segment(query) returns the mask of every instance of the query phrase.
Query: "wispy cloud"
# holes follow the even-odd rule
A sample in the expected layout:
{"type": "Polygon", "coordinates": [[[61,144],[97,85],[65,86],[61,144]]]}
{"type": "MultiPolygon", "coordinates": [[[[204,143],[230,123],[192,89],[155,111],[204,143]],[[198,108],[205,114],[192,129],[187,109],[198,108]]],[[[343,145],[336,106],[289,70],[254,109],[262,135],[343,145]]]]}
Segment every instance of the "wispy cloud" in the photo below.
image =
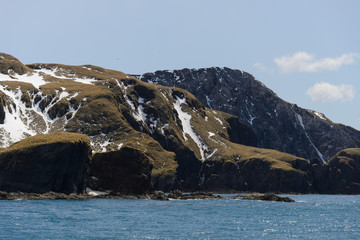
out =
{"type": "Polygon", "coordinates": [[[297,52],[290,56],[285,56],[273,59],[277,65],[281,72],[285,73],[298,72],[316,72],[325,70],[328,71],[333,71],[338,70],[341,66],[353,63],[356,58],[360,57],[360,54],[356,53],[352,53],[342,54],[341,56],[334,58],[324,58],[318,59],[313,55],[303,51],[301,52],[297,52]]]}
{"type": "Polygon", "coordinates": [[[317,83],[313,86],[308,89],[306,94],[310,96],[310,97],[313,102],[322,102],[320,103],[331,102],[340,101],[345,102],[349,102],[353,100],[355,96],[355,92],[352,85],[343,85],[345,84],[338,85],[334,85],[329,83],[323,82],[320,83],[317,83]]]}
{"type": "Polygon", "coordinates": [[[256,69],[261,72],[267,73],[269,74],[273,74],[274,72],[275,71],[271,69],[260,63],[256,63],[252,66],[256,69]]]}

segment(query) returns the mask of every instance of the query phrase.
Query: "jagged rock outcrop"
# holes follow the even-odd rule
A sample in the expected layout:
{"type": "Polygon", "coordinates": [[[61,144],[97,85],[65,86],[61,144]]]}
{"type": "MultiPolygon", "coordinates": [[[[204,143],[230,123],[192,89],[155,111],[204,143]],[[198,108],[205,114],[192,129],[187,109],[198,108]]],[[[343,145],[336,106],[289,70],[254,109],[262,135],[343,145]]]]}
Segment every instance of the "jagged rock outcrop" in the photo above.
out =
{"type": "Polygon", "coordinates": [[[68,194],[73,193],[82,193],[85,189],[85,180],[90,163],[91,155],[91,150],[90,141],[88,137],[82,134],[59,132],[57,133],[33,136],[14,144],[8,148],[0,149],[0,190],[10,192],[20,192],[43,193],[51,191],[68,194]]]}
{"type": "Polygon", "coordinates": [[[342,149],[356,147],[360,147],[360,132],[350,127],[340,124],[334,123],[322,114],[311,110],[304,109],[280,99],[277,95],[248,73],[239,70],[235,70],[228,68],[216,68],[186,69],[170,71],[157,71],[153,73],[147,73],[137,77],[146,82],[156,83],[167,86],[183,88],[193,93],[204,106],[226,112],[235,115],[247,126],[254,130],[259,141],[259,146],[263,148],[275,149],[295,155],[316,162],[325,162],[342,149]]]}
{"type": "Polygon", "coordinates": [[[313,168],[314,176],[314,187],[317,191],[321,193],[340,194],[360,194],[360,148],[354,148],[352,149],[346,149],[341,151],[329,160],[329,162],[322,166],[315,165],[313,168]]]}

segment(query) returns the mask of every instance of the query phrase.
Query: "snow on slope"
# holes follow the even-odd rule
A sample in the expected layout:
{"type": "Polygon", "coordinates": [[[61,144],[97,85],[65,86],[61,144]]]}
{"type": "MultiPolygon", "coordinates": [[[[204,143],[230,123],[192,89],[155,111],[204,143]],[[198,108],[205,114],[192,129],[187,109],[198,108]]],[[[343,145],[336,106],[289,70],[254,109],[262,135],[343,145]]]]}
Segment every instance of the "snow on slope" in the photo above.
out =
{"type": "Polygon", "coordinates": [[[0,81],[19,81],[32,84],[34,87],[39,89],[40,86],[49,83],[43,80],[43,76],[38,72],[33,72],[35,73],[22,74],[24,75],[13,74],[9,73],[10,75],[0,73],[0,81]]]}
{"type": "Polygon", "coordinates": [[[35,72],[39,74],[43,74],[50,75],[50,76],[62,79],[70,79],[76,82],[82,83],[85,84],[90,84],[90,85],[94,84],[95,79],[89,78],[80,78],[73,74],[65,74],[61,72],[61,69],[57,68],[48,69],[42,68],[39,70],[35,70],[35,72]]]}
{"type": "Polygon", "coordinates": [[[186,100],[185,98],[181,99],[178,97],[176,97],[176,101],[173,105],[178,114],[178,115],[183,127],[183,137],[185,141],[189,141],[185,134],[187,134],[192,138],[197,145],[199,149],[201,156],[201,160],[204,161],[205,159],[205,152],[209,151],[207,146],[195,132],[192,127],[191,122],[191,116],[188,112],[183,111],[181,106],[182,104],[186,104],[186,100]]]}
{"type": "Polygon", "coordinates": [[[326,162],[323,155],[314,144],[310,137],[306,131],[303,121],[303,120],[300,114],[296,114],[296,116],[300,124],[304,131],[305,135],[317,153],[323,163],[327,163],[326,162]]]}
{"type": "MultiPolygon", "coordinates": [[[[0,147],[7,147],[13,143],[21,140],[27,137],[42,133],[48,133],[55,129],[58,124],[65,125],[71,118],[67,119],[63,116],[62,118],[56,117],[51,119],[49,115],[49,109],[59,102],[63,99],[69,101],[78,95],[78,93],[69,93],[62,86],[61,90],[55,90],[56,95],[48,105],[42,110],[39,103],[47,96],[42,94],[41,91],[34,93],[28,91],[30,98],[30,106],[25,103],[22,99],[22,92],[20,88],[14,89],[9,88],[5,82],[6,81],[13,81],[29,83],[38,89],[43,85],[49,83],[44,80],[45,76],[50,74],[54,75],[53,71],[47,69],[43,72],[39,70],[32,73],[23,75],[13,74],[8,75],[4,74],[0,74],[0,91],[6,95],[6,101],[8,104],[4,106],[5,117],[4,124],[0,124],[0,147]]],[[[74,117],[79,107],[75,110],[71,105],[69,111],[74,117]]]]}

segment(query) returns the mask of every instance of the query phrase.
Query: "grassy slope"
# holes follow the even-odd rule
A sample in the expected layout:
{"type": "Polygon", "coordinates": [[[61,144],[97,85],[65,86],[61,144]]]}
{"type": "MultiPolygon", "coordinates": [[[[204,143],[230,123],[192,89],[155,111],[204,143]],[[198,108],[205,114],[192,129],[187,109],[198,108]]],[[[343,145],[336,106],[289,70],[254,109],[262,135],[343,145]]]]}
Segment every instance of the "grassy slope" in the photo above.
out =
{"type": "Polygon", "coordinates": [[[82,142],[86,143],[90,145],[90,141],[89,139],[86,135],[77,133],[65,132],[55,132],[57,133],[44,134],[40,134],[35,136],[29,137],[14,144],[7,148],[0,149],[0,153],[4,153],[16,151],[26,151],[26,149],[35,147],[41,145],[57,143],[75,143],[82,142]]]}

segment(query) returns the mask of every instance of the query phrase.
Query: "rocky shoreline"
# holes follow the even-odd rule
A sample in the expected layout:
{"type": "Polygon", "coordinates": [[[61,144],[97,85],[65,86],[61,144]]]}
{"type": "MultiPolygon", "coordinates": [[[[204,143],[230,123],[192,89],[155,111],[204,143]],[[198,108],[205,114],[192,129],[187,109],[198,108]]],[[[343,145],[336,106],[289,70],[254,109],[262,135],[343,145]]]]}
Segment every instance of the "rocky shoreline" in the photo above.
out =
{"type": "Polygon", "coordinates": [[[223,196],[216,194],[204,192],[183,193],[179,190],[175,190],[167,194],[161,191],[156,191],[152,193],[135,195],[129,194],[124,194],[113,192],[96,195],[88,193],[78,194],[73,193],[69,194],[55,192],[37,193],[11,192],[0,191],[0,200],[76,200],[99,199],[144,199],[165,201],[172,200],[195,200],[218,199],[223,199],[221,200],[230,199],[253,200],[271,201],[286,202],[294,202],[294,200],[288,197],[283,197],[276,195],[272,193],[250,193],[240,194],[227,198],[223,196]]]}

